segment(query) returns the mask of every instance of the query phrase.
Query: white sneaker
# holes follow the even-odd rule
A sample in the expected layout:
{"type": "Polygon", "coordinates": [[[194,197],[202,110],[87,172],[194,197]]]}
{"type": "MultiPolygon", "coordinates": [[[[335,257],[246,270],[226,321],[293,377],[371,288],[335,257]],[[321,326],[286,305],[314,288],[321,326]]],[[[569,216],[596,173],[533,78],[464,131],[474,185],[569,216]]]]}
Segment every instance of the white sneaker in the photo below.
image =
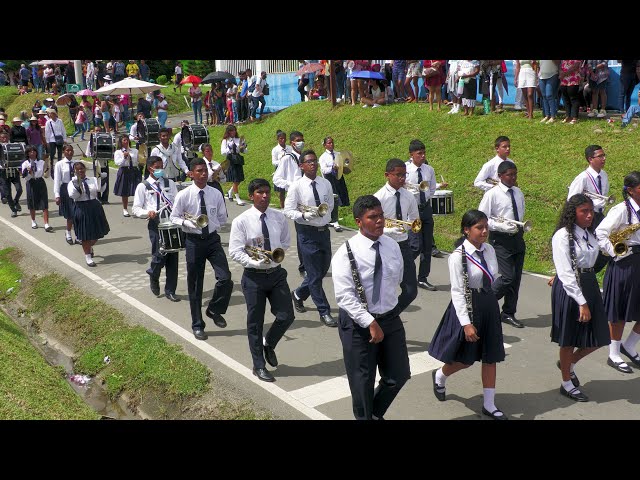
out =
{"type": "Polygon", "coordinates": [[[593,109],[591,110],[587,113],[587,117],[591,118],[595,117],[595,112],[597,112],[597,110],[593,109]]]}
{"type": "Polygon", "coordinates": [[[244,206],[246,204],[239,198],[241,197],[237,196],[235,198],[236,203],[240,206],[244,206]]]}
{"type": "Polygon", "coordinates": [[[605,109],[601,109],[597,115],[597,118],[605,118],[606,116],[606,111],[605,109]]]}
{"type": "Polygon", "coordinates": [[[380,107],[380,105],[379,104],[375,104],[371,107],[374,108],[380,107]]]}
{"type": "Polygon", "coordinates": [[[515,104],[517,105],[514,105],[514,110],[523,110],[523,107],[519,105],[515,104]]]}
{"type": "Polygon", "coordinates": [[[342,102],[342,98],[337,98],[336,101],[336,103],[340,103],[342,102]]]}
{"type": "Polygon", "coordinates": [[[369,106],[365,104],[361,107],[364,108],[368,108],[369,106]]]}
{"type": "Polygon", "coordinates": [[[230,200],[233,200],[233,189],[230,189],[227,194],[227,198],[230,200]]]}
{"type": "Polygon", "coordinates": [[[546,123],[549,119],[551,117],[545,117],[539,122],[542,123],[546,123]]]}

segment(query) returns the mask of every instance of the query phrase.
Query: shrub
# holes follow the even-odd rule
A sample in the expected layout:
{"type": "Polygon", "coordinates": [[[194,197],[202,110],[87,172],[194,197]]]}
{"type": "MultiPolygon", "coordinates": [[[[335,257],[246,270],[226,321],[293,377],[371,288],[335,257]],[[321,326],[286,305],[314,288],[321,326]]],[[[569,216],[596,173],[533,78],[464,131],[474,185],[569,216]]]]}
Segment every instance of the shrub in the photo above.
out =
{"type": "Polygon", "coordinates": [[[156,82],[157,84],[164,85],[168,84],[167,77],[166,75],[161,75],[157,77],[156,82]]]}

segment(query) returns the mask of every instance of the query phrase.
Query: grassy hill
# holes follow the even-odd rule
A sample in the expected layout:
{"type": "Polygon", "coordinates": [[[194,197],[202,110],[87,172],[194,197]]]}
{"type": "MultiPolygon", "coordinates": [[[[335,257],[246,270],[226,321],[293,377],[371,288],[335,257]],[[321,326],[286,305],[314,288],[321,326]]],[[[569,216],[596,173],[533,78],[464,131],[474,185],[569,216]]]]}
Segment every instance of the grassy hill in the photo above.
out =
{"type": "MultiPolygon", "coordinates": [[[[507,112],[501,115],[465,117],[447,114],[446,107],[442,112],[430,111],[427,104],[401,104],[375,109],[364,109],[359,106],[341,105],[334,108],[327,102],[317,101],[295,105],[256,123],[238,126],[238,132],[247,139],[249,150],[245,156],[245,175],[247,180],[257,177],[272,179],[271,150],[276,143],[275,131],[281,129],[288,133],[297,129],[304,134],[307,148],[313,148],[319,156],[323,151],[322,139],[331,134],[338,149],[350,149],[356,158],[354,173],[346,177],[352,203],[360,195],[373,193],[385,183],[384,168],[389,158],[408,159],[408,143],[415,138],[422,140],[427,147],[427,160],[434,167],[438,179],[443,175],[454,195],[455,211],[453,215],[435,217],[435,234],[437,245],[444,250],[451,250],[453,240],[459,236],[460,220],[464,212],[479,205],[483,193],[471,185],[482,164],[495,155],[494,140],[500,135],[507,135],[511,141],[511,158],[517,163],[519,170],[518,183],[526,198],[526,219],[533,221],[533,229],[525,235],[527,246],[525,269],[548,274],[552,268],[550,240],[569,185],[575,176],[587,166],[583,150],[590,144],[600,144],[607,154],[608,163],[605,168],[609,175],[612,192],[620,202],[623,177],[630,171],[639,169],[640,147],[638,130],[632,126],[621,130],[618,123],[610,124],[598,119],[581,121],[575,125],[558,123],[550,125],[540,124],[541,114],[538,110],[532,122],[517,112],[507,112]]],[[[212,144],[217,145],[222,139],[223,127],[210,128],[212,144]]],[[[350,207],[343,207],[340,212],[345,224],[355,226],[350,207]]],[[[247,181],[242,186],[242,196],[246,198],[247,181]]]]}

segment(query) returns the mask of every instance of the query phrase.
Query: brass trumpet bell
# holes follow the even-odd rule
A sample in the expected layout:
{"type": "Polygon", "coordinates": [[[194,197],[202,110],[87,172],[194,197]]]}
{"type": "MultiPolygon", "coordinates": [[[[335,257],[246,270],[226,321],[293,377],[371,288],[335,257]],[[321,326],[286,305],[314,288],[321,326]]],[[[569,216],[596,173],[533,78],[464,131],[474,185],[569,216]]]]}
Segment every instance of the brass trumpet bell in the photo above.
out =
{"type": "Polygon", "coordinates": [[[329,209],[328,204],[324,203],[322,203],[318,206],[309,206],[301,204],[298,204],[298,210],[304,213],[305,212],[316,212],[320,217],[325,216],[329,209]]]}
{"type": "Polygon", "coordinates": [[[395,219],[391,219],[385,218],[385,228],[395,228],[400,227],[404,228],[405,225],[409,226],[412,232],[417,233],[421,231],[422,225],[422,221],[419,219],[417,219],[412,222],[395,219]]]}
{"type": "Polygon", "coordinates": [[[197,227],[201,229],[207,227],[208,223],[208,216],[204,214],[201,214],[196,216],[186,212],[182,215],[184,219],[189,220],[193,222],[197,225],[197,227]]]}
{"type": "Polygon", "coordinates": [[[424,180],[418,184],[415,184],[406,182],[405,184],[405,188],[411,192],[414,193],[426,192],[429,191],[429,182],[426,180],[424,180]]]}
{"type": "Polygon", "coordinates": [[[285,251],[281,248],[277,248],[272,251],[265,250],[255,246],[245,245],[245,251],[255,260],[266,259],[264,263],[271,263],[272,261],[276,263],[281,263],[284,259],[285,255],[285,251]]]}

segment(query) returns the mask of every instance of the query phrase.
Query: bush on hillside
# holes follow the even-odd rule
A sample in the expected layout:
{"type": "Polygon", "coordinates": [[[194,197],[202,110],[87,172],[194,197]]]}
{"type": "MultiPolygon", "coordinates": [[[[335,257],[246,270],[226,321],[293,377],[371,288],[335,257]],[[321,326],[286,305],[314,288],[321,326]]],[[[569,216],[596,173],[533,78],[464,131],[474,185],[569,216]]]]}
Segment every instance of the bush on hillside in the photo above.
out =
{"type": "Polygon", "coordinates": [[[166,75],[161,75],[156,78],[156,82],[157,84],[164,85],[168,84],[166,75]]]}

